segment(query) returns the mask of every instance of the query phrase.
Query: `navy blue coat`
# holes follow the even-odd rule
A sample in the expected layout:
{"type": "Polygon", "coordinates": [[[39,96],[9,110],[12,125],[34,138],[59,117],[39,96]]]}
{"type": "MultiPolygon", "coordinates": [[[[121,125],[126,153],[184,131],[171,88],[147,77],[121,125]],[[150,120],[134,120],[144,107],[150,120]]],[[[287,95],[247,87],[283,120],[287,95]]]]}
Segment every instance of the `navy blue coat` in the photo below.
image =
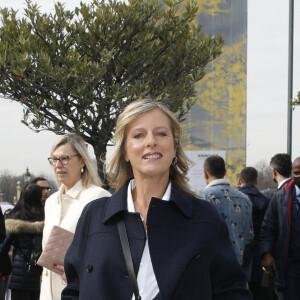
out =
{"type": "Polygon", "coordinates": [[[268,207],[263,223],[261,233],[261,245],[260,249],[262,257],[266,253],[270,253],[275,258],[276,264],[276,283],[278,288],[281,289],[285,287],[285,271],[287,263],[289,242],[291,223],[291,211],[293,198],[295,194],[294,181],[293,179],[286,183],[274,194],[268,207]]]}
{"type": "MultiPolygon", "coordinates": [[[[172,185],[170,201],[164,201],[152,197],[147,216],[147,230],[150,254],[160,293],[155,299],[207,300],[211,299],[234,300],[253,299],[250,293],[246,288],[246,277],[236,259],[234,251],[229,238],[227,227],[216,210],[210,203],[196,198],[177,187],[172,185]]],[[[62,294],[62,300],[81,299],[114,300],[131,299],[133,292],[128,276],[120,242],[116,221],[123,212],[125,216],[125,223],[128,233],[135,271],[137,275],[145,243],[145,232],[139,213],[127,213],[127,183],[113,196],[96,200],[86,206],[79,220],[73,241],[67,252],[65,259],[65,271],[68,283],[62,294]]]]}
{"type": "Polygon", "coordinates": [[[261,227],[267,209],[270,201],[270,198],[267,197],[260,192],[255,185],[249,184],[245,185],[238,189],[248,196],[251,201],[252,205],[252,218],[254,234],[254,238],[252,242],[248,245],[246,247],[244,255],[244,264],[245,268],[249,264],[251,268],[251,276],[249,282],[261,282],[262,280],[263,271],[261,265],[260,248],[259,250],[260,242],[261,227]]]}

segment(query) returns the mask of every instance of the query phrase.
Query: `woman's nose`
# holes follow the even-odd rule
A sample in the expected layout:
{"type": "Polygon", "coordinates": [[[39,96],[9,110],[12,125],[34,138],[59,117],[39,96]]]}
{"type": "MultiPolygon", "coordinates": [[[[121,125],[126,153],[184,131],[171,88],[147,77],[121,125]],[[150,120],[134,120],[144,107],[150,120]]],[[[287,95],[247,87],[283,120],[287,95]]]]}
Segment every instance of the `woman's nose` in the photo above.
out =
{"type": "Polygon", "coordinates": [[[152,134],[148,134],[147,137],[147,146],[155,146],[156,144],[156,139],[154,135],[152,134]]]}
{"type": "Polygon", "coordinates": [[[59,159],[58,159],[55,164],[54,166],[56,167],[60,166],[59,167],[63,166],[63,165],[59,159]]]}

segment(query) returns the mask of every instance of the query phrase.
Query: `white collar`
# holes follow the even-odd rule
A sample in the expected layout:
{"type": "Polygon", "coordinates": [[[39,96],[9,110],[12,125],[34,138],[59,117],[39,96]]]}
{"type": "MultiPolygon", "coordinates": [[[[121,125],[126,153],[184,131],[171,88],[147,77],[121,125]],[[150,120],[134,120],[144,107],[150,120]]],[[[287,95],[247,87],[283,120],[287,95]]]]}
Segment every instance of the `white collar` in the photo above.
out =
{"type": "MultiPolygon", "coordinates": [[[[74,199],[77,199],[80,192],[82,191],[83,187],[81,180],[80,178],[75,185],[65,193],[65,195],[67,195],[74,199]]],[[[59,196],[57,200],[58,202],[61,201],[61,198],[64,194],[65,188],[65,186],[63,183],[60,187],[59,192],[59,196]]]]}
{"type": "Polygon", "coordinates": [[[296,193],[296,197],[300,196],[300,189],[297,185],[293,185],[295,186],[296,193]]]}
{"type": "MultiPolygon", "coordinates": [[[[136,186],[135,179],[131,179],[128,185],[127,196],[127,204],[128,212],[134,213],[135,211],[132,195],[132,191],[135,187],[136,186]]],[[[171,182],[169,182],[168,186],[163,196],[162,200],[167,201],[169,201],[171,194],[171,182]]]]}
{"type": "Polygon", "coordinates": [[[286,179],[280,182],[280,184],[278,184],[278,189],[281,189],[279,188],[289,180],[291,179],[289,178],[286,179]]]}

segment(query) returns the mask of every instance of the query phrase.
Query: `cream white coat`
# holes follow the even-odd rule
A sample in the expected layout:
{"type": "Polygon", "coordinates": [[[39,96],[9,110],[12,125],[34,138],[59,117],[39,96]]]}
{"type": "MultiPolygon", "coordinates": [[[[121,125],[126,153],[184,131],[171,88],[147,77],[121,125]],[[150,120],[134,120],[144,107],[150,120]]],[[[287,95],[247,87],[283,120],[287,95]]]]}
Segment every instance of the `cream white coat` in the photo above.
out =
{"type": "MultiPolygon", "coordinates": [[[[87,203],[98,198],[110,196],[110,193],[102,188],[93,185],[88,188],[84,188],[80,180],[65,194],[63,194],[64,188],[64,184],[60,187],[59,191],[50,196],[46,201],[45,208],[45,224],[43,232],[43,239],[42,243],[44,248],[49,238],[50,233],[53,226],[59,226],[74,233],[76,228],[77,223],[83,209],[87,203]],[[62,202],[64,197],[67,197],[70,204],[66,212],[63,211],[62,206],[62,202]]],[[[48,269],[44,268],[42,276],[42,280],[40,300],[61,300],[61,293],[66,284],[61,280],[61,276],[54,272],[49,271],[48,269]]]]}

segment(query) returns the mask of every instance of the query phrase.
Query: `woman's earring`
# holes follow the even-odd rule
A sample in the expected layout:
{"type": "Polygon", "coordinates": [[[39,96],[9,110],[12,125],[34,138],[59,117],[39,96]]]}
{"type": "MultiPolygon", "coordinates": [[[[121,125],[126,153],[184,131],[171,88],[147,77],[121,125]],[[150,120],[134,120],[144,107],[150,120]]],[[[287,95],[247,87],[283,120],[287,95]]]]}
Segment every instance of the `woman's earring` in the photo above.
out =
{"type": "Polygon", "coordinates": [[[173,166],[176,166],[177,162],[177,156],[175,156],[172,163],[173,166]]]}
{"type": "Polygon", "coordinates": [[[81,173],[84,173],[84,168],[81,168],[81,173]]]}

